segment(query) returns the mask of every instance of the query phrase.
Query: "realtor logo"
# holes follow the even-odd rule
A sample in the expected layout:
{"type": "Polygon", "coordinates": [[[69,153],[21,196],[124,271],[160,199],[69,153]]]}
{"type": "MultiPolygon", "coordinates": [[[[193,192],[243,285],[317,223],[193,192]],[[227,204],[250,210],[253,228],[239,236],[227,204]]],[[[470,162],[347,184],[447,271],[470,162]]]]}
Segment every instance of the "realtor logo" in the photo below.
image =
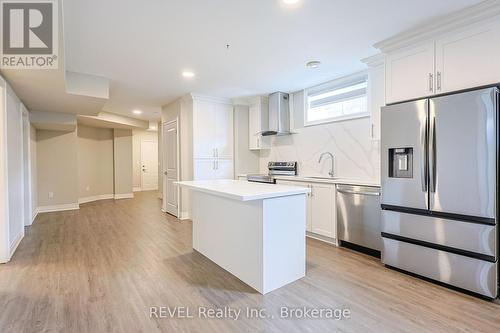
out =
{"type": "Polygon", "coordinates": [[[15,1],[1,0],[2,34],[1,32],[2,42],[1,43],[2,47],[0,67],[12,69],[57,69],[58,37],[58,23],[57,0],[23,1],[15,1]]]}

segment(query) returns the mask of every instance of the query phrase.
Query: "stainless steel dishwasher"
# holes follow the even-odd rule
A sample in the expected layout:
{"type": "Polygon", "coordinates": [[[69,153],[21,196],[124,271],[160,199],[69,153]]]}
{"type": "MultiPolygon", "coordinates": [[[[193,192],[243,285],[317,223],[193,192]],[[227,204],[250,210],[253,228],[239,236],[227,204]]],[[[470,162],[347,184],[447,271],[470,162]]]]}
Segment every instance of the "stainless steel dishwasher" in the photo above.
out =
{"type": "Polygon", "coordinates": [[[338,238],[344,246],[353,248],[374,255],[380,255],[380,251],[382,247],[381,228],[380,187],[375,187],[363,186],[337,185],[337,218],[338,238]]]}

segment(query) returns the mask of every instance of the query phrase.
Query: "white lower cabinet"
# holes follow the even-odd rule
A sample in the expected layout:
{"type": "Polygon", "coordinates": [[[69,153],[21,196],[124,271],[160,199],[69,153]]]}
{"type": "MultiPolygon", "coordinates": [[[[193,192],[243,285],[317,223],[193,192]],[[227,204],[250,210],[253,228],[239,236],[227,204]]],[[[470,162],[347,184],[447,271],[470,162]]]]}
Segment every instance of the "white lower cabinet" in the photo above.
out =
{"type": "Polygon", "coordinates": [[[234,179],[234,169],[232,160],[222,159],[193,159],[193,175],[195,180],[202,180],[225,179],[234,179]]]}
{"type": "Polygon", "coordinates": [[[335,185],[325,184],[311,184],[311,228],[311,232],[320,235],[335,239],[336,237],[335,231],[336,227],[335,200],[335,185]]]}
{"type": "Polygon", "coordinates": [[[306,229],[312,237],[316,236],[326,237],[332,240],[336,239],[336,189],[335,184],[310,183],[295,181],[281,180],[277,180],[277,184],[305,187],[310,188],[311,192],[307,198],[307,208],[306,229]]]}

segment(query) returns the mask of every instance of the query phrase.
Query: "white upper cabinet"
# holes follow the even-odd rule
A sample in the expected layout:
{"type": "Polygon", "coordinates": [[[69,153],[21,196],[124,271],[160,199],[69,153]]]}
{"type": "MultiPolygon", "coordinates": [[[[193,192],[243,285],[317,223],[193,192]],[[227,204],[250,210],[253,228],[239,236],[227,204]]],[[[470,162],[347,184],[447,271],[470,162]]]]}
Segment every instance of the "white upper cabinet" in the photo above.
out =
{"type": "Polygon", "coordinates": [[[500,83],[500,63],[499,59],[500,51],[500,19],[496,19],[457,28],[445,34],[441,34],[428,42],[417,46],[388,52],[386,56],[386,103],[391,103],[414,99],[466,89],[500,83]]]}
{"type": "Polygon", "coordinates": [[[434,94],[435,82],[434,71],[434,41],[421,45],[394,52],[387,55],[386,60],[386,103],[390,103],[418,98],[434,94]]]}
{"type": "Polygon", "coordinates": [[[381,109],[385,104],[385,91],[384,68],[383,64],[378,65],[380,66],[373,67],[369,69],[368,74],[368,103],[369,109],[371,116],[371,138],[374,140],[380,140],[380,119],[381,109]]]}
{"type": "Polygon", "coordinates": [[[233,156],[233,109],[232,105],[218,104],[215,107],[215,140],[216,158],[227,159],[231,159],[233,156]]]}
{"type": "Polygon", "coordinates": [[[216,134],[216,115],[215,104],[213,103],[202,101],[194,101],[193,106],[193,158],[215,158],[216,134]]]}
{"type": "Polygon", "coordinates": [[[447,35],[441,38],[436,40],[436,93],[443,93],[485,85],[492,84],[500,82],[500,23],[494,22],[447,35]]]}
{"type": "Polygon", "coordinates": [[[195,100],[193,108],[193,158],[214,158],[233,159],[233,109],[232,105],[200,100],[195,100]]]}
{"type": "Polygon", "coordinates": [[[269,119],[269,105],[267,97],[258,97],[253,99],[249,107],[249,149],[252,150],[268,149],[269,147],[268,138],[262,137],[261,132],[268,129],[269,119]]]}

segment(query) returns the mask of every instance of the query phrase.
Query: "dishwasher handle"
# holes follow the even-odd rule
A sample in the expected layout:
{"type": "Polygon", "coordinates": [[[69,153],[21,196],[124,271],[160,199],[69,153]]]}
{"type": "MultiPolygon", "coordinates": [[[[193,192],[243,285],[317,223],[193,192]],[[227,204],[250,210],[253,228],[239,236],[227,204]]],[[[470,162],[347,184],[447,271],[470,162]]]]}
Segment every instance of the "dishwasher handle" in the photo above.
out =
{"type": "Polygon", "coordinates": [[[362,195],[375,196],[380,196],[380,192],[371,192],[361,191],[351,190],[341,189],[337,189],[338,192],[344,194],[362,195]]]}

